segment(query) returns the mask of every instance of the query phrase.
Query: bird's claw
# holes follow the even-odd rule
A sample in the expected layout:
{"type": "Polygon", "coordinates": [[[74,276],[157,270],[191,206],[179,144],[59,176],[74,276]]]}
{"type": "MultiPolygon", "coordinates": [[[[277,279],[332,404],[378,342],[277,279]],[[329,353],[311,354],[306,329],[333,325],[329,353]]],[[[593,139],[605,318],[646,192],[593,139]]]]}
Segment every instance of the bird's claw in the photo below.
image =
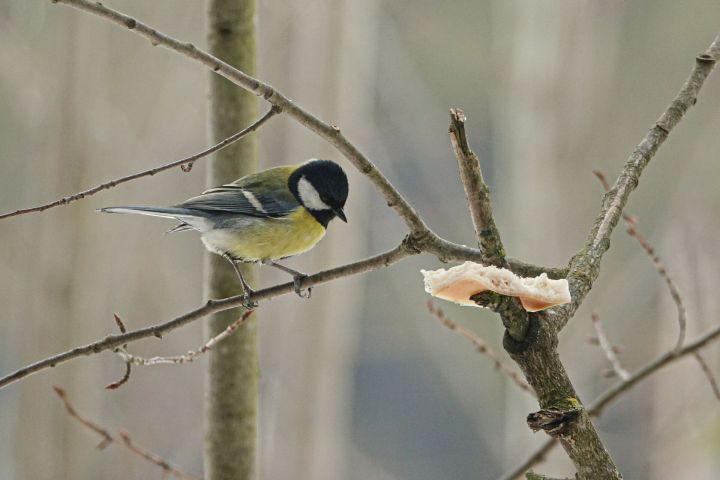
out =
{"type": "Polygon", "coordinates": [[[258,303],[251,300],[251,296],[255,292],[247,286],[246,286],[243,293],[243,302],[242,304],[245,309],[249,310],[253,310],[258,307],[258,303]]]}
{"type": "Polygon", "coordinates": [[[300,283],[303,279],[308,277],[308,275],[302,274],[293,276],[294,291],[299,297],[309,299],[311,296],[312,291],[312,287],[307,287],[307,293],[304,293],[302,287],[301,289],[300,283]]]}

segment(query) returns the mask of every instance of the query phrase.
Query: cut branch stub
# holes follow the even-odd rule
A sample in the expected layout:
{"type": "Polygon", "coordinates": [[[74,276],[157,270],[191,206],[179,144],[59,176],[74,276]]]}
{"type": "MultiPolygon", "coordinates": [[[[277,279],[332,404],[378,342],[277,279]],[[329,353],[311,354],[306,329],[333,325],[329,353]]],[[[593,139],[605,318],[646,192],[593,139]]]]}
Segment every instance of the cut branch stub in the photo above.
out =
{"type": "Polygon", "coordinates": [[[569,432],[570,427],[577,422],[583,409],[579,401],[574,398],[567,398],[565,404],[557,408],[545,409],[532,413],[527,416],[527,425],[534,431],[543,430],[552,437],[557,438],[562,437],[569,432]]]}
{"type": "Polygon", "coordinates": [[[424,276],[426,291],[436,297],[455,302],[461,305],[480,306],[496,310],[500,307],[502,300],[500,296],[518,297],[525,311],[533,312],[549,308],[556,305],[567,303],[571,301],[568,283],[566,279],[554,280],[550,279],[544,273],[537,277],[531,278],[519,277],[509,270],[492,266],[484,266],[470,261],[447,270],[443,269],[432,271],[421,270],[424,276]],[[488,292],[493,292],[500,295],[493,295],[488,292]]]}
{"type": "Polygon", "coordinates": [[[500,267],[507,267],[506,253],[493,217],[492,208],[489,189],[483,178],[479,159],[469,146],[465,128],[466,117],[461,109],[450,109],[450,119],[449,134],[452,146],[457,160],[460,177],[466,196],[471,217],[482,253],[483,262],[500,267]]]}

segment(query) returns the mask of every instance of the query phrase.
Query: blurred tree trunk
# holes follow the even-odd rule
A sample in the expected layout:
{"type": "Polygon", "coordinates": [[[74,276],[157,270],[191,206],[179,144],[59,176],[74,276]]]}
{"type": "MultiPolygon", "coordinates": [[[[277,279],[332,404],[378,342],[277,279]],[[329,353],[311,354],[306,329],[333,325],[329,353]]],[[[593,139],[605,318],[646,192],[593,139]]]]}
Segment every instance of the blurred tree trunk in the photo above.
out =
{"type": "MultiPolygon", "coordinates": [[[[250,320],[211,354],[208,369],[206,391],[205,477],[210,480],[226,479],[241,480],[253,478],[255,473],[257,400],[258,396],[258,367],[256,333],[256,320],[254,314],[250,320]]],[[[255,75],[256,53],[255,28],[255,0],[208,0],[207,32],[209,49],[212,54],[251,75],[255,75]]],[[[210,143],[216,143],[253,122],[257,113],[256,98],[217,75],[211,74],[210,82],[209,115],[210,143]]],[[[256,138],[251,136],[214,155],[209,165],[207,183],[209,187],[227,183],[257,170],[256,138]]],[[[207,254],[206,298],[219,298],[239,294],[240,287],[234,271],[227,261],[216,255],[207,254]]],[[[207,337],[216,335],[241,315],[240,308],[214,315],[207,321],[207,337]]],[[[256,267],[243,266],[243,274],[252,286],[255,282],[256,267]]]]}
{"type": "MultiPolygon", "coordinates": [[[[289,297],[267,306],[278,312],[298,305],[282,322],[263,322],[260,328],[264,339],[262,361],[271,369],[261,395],[267,411],[262,414],[264,430],[261,459],[263,476],[274,479],[317,480],[348,478],[352,443],[352,404],[355,354],[365,292],[365,278],[359,276],[320,286],[309,301],[289,297]]],[[[261,56],[261,74],[299,103],[311,106],[316,114],[338,125],[364,148],[374,145],[373,95],[376,76],[377,28],[378,1],[329,0],[321,5],[308,0],[299,0],[281,8],[268,2],[261,7],[261,21],[272,28],[262,30],[261,51],[274,53],[261,56]]],[[[331,222],[325,239],[313,250],[289,261],[300,270],[309,272],[367,256],[367,185],[355,175],[354,169],[345,167],[350,179],[349,223],[331,222]]],[[[263,153],[278,163],[296,163],[312,157],[340,160],[337,151],[324,141],[300,129],[291,128],[281,132],[282,124],[273,129],[273,142],[262,142],[263,153]]],[[[285,278],[275,271],[262,273],[276,276],[277,281],[285,278]]]]}

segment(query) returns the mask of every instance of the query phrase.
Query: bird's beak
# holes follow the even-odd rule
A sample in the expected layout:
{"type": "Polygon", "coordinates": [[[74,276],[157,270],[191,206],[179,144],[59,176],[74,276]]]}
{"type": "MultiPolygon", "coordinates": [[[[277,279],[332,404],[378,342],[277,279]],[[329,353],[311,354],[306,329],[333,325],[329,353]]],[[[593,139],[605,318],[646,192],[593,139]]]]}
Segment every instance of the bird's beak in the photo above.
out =
{"type": "Polygon", "coordinates": [[[342,208],[334,208],[333,210],[334,214],[344,222],[347,223],[347,219],[345,214],[342,208]]]}

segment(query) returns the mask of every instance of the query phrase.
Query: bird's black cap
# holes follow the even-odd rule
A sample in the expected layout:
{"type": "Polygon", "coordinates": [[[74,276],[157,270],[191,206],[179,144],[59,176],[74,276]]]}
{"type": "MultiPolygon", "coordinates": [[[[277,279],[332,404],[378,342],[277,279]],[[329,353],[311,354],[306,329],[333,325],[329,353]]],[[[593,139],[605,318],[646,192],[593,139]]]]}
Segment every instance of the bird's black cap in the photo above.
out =
{"type": "Polygon", "coordinates": [[[343,210],[347,199],[349,187],[347,177],[342,168],[334,162],[329,160],[310,160],[296,169],[289,177],[288,185],[292,193],[303,205],[325,228],[330,220],[336,216],[346,222],[347,220],[343,210]]]}

